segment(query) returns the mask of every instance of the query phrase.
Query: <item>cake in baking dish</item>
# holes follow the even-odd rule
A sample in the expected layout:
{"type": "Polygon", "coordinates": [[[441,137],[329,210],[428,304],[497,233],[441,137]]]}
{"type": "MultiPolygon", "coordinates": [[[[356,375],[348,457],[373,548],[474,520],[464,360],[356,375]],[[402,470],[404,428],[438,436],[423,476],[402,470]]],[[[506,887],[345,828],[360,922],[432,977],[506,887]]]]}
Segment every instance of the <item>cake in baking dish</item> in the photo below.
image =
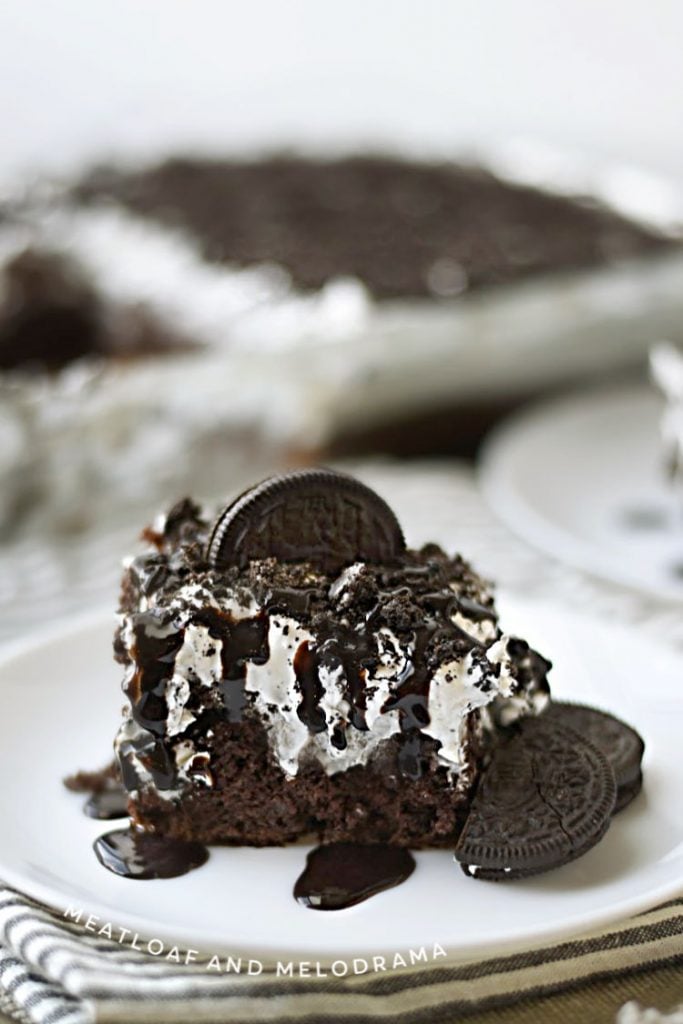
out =
{"type": "Polygon", "coordinates": [[[472,452],[488,424],[513,403],[574,376],[635,364],[644,355],[644,337],[678,337],[683,316],[680,245],[664,231],[638,223],[595,198],[575,198],[503,178],[481,166],[365,154],[325,160],[293,155],[245,159],[175,158],[147,167],[111,167],[4,195],[0,211],[0,530],[76,533],[113,521],[133,521],[173,493],[210,494],[214,479],[231,479],[238,486],[294,462],[310,464],[339,454],[472,452]]]}

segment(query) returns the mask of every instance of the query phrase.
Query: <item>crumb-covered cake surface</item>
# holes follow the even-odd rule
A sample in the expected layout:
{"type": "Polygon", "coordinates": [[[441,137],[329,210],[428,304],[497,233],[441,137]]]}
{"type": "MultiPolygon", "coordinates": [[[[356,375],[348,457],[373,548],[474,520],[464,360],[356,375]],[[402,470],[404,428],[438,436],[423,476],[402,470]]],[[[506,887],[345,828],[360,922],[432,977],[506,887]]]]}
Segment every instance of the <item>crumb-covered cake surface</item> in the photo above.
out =
{"type": "MultiPolygon", "coordinates": [[[[130,561],[125,570],[115,654],[125,668],[124,689],[129,703],[115,746],[135,823],[178,839],[262,845],[287,841],[312,832],[325,841],[382,842],[414,847],[453,844],[462,826],[481,763],[498,730],[546,707],[548,663],[522,640],[501,632],[490,588],[460,556],[450,557],[434,544],[417,551],[402,547],[383,563],[358,557],[338,566],[322,559],[286,561],[276,555],[231,564],[231,554],[209,543],[216,530],[196,505],[185,499],[145,533],[148,550],[130,561]]],[[[373,543],[358,507],[358,484],[344,505],[332,486],[329,497],[306,493],[300,516],[293,505],[281,521],[309,552],[331,518],[363,543],[373,543]]],[[[248,512],[253,525],[266,499],[248,512]]],[[[309,471],[292,475],[309,482],[316,474],[309,471]]]]}
{"type": "Polygon", "coordinates": [[[116,201],[138,214],[188,231],[198,240],[206,260],[249,266],[268,261],[285,268],[297,288],[315,291],[337,276],[358,278],[375,298],[427,297],[450,298],[463,292],[522,280],[530,276],[593,266],[665,250],[673,243],[657,231],[637,224],[592,200],[579,200],[504,181],[482,168],[445,161],[429,163],[368,154],[327,161],[286,155],[257,160],[176,158],[146,169],[102,168],[86,177],[73,191],[79,202],[116,201]]]}

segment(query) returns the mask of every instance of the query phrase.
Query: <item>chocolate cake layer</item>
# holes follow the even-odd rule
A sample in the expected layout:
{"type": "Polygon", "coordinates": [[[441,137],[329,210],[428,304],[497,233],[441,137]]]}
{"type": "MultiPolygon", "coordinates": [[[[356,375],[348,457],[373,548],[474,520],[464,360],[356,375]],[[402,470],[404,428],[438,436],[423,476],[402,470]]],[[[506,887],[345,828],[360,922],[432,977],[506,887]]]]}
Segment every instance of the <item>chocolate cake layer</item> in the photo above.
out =
{"type": "MultiPolygon", "coordinates": [[[[287,780],[273,759],[265,725],[252,721],[240,723],[217,722],[210,744],[212,786],[185,791],[180,799],[169,801],[163,792],[151,790],[133,795],[129,808],[134,822],[146,829],[178,838],[213,843],[261,846],[287,843],[309,835],[321,841],[382,842],[412,848],[452,846],[464,823],[469,803],[467,792],[454,790],[434,753],[436,742],[422,743],[423,769],[419,779],[406,778],[400,769],[400,737],[390,737],[383,752],[366,764],[328,775],[320,765],[308,763],[292,778],[287,780]]],[[[471,742],[472,776],[482,754],[482,742],[471,742]]]]}
{"type": "Polygon", "coordinates": [[[206,260],[245,266],[266,262],[282,265],[300,290],[317,290],[336,276],[358,277],[376,298],[449,297],[494,285],[511,283],[537,275],[603,265],[612,261],[667,250],[673,242],[588,199],[581,201],[502,181],[482,169],[447,162],[427,164],[377,156],[359,156],[329,161],[283,156],[258,161],[176,158],[145,170],[99,169],[85,178],[73,191],[79,202],[115,200],[137,213],[189,231],[198,241],[206,260]]]}

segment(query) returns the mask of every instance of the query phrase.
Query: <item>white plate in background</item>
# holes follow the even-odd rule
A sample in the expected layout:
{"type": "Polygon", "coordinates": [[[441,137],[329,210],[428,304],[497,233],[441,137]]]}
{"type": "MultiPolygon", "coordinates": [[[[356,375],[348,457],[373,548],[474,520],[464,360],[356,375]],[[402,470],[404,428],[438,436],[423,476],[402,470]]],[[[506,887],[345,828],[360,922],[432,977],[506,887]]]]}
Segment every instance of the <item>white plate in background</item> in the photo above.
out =
{"type": "Polygon", "coordinates": [[[659,424],[663,401],[650,389],[644,386],[582,392],[545,403],[513,417],[494,432],[484,449],[480,466],[480,481],[487,500],[496,514],[525,540],[558,559],[616,583],[635,587],[665,598],[683,599],[683,488],[676,491],[666,476],[659,424]]]}
{"type": "Polygon", "coordinates": [[[560,939],[634,913],[679,894],[683,886],[683,763],[680,757],[680,655],[630,631],[545,606],[508,600],[500,601],[504,628],[521,633],[556,662],[552,674],[555,694],[613,710],[638,727],[646,741],[645,788],[633,804],[614,820],[605,839],[584,857],[542,877],[509,884],[484,883],[464,876],[447,850],[417,853],[417,870],[406,883],[357,906],[330,914],[303,909],[292,897],[292,887],[305,862],[306,846],[268,849],[214,847],[206,866],[180,878],[140,882],[115,877],[99,865],[92,851],[93,838],[117,824],[93,821],[82,814],[83,798],[65,791],[60,779],[78,767],[95,768],[106,760],[120,715],[120,672],[111,659],[112,617],[90,619],[26,646],[0,663],[0,723],[0,878],[58,908],[76,907],[105,921],[174,944],[212,952],[324,960],[398,952],[439,943],[453,961],[560,939]]]}

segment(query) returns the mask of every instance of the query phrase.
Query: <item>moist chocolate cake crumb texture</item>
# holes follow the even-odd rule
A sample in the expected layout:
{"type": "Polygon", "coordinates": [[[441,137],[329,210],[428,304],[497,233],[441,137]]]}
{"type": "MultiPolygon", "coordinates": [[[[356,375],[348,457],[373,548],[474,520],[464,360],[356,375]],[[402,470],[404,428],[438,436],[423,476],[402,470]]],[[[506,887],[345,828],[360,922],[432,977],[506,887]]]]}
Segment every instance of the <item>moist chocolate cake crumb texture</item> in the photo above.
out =
{"type": "Polygon", "coordinates": [[[173,159],[150,169],[135,172],[103,167],[87,176],[73,191],[79,202],[115,200],[137,213],[186,230],[196,237],[207,261],[240,265],[274,262],[286,268],[297,288],[316,291],[332,278],[351,275],[359,278],[376,298],[451,297],[462,292],[512,282],[543,273],[584,268],[667,249],[673,242],[591,201],[579,201],[502,181],[482,169],[445,162],[428,164],[375,156],[360,156],[328,161],[283,156],[257,161],[173,159]]]}
{"type": "Polygon", "coordinates": [[[98,794],[121,786],[119,765],[117,760],[113,760],[103,768],[95,771],[78,771],[66,777],[63,782],[66,788],[75,793],[80,793],[92,795],[98,794]]]}

